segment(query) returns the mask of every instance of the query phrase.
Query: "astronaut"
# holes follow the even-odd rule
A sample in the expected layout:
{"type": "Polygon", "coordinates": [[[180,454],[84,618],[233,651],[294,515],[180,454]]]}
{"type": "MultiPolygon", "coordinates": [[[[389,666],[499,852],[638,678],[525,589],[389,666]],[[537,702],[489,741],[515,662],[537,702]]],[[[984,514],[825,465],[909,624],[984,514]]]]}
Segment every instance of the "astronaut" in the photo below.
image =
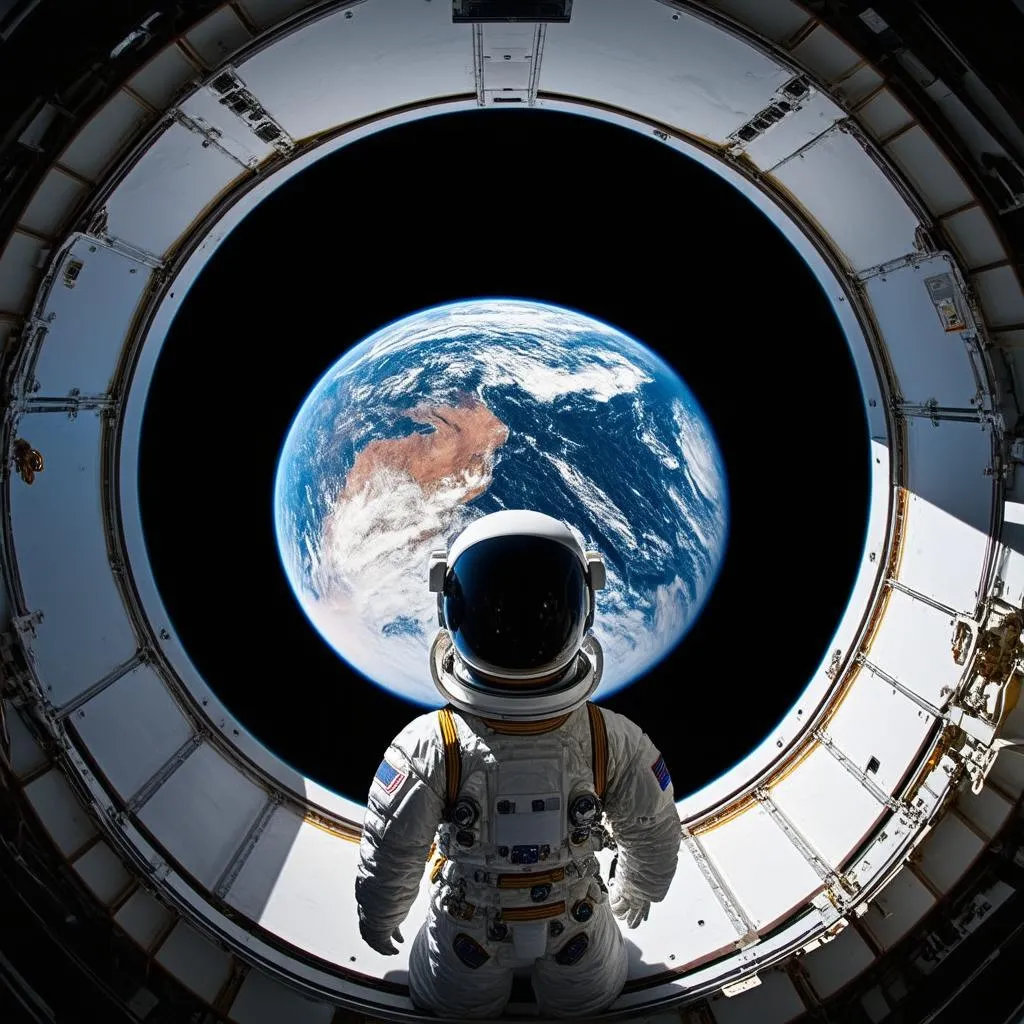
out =
{"type": "Polygon", "coordinates": [[[432,676],[447,705],[413,720],[390,744],[370,786],[355,886],[361,936],[378,953],[396,954],[401,925],[418,894],[427,861],[430,872],[429,911],[409,950],[409,990],[416,1007],[444,1018],[497,1018],[509,1000],[514,974],[529,967],[541,1017],[576,1017],[602,1012],[620,995],[627,977],[627,950],[614,914],[633,929],[648,918],[650,904],[664,899],[675,872],[681,836],[670,776],[660,753],[636,723],[588,701],[600,682],[604,656],[592,633],[596,590],[604,586],[606,570],[599,554],[585,551],[565,523],[534,511],[508,510],[481,517],[461,532],[448,551],[431,554],[429,577],[442,627],[429,650],[432,676]],[[605,847],[616,850],[607,886],[594,852],[605,847]]]}

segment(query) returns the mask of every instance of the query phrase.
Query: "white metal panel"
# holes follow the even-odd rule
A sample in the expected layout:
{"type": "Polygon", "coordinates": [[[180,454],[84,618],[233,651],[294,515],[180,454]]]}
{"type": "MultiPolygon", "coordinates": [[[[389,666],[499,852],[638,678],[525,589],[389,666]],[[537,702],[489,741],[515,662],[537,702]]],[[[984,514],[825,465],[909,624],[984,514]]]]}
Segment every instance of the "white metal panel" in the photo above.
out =
{"type": "Polygon", "coordinates": [[[175,122],[158,138],[128,174],[108,200],[108,230],[110,234],[158,256],[165,254],[206,206],[236,178],[247,172],[243,166],[214,146],[202,147],[203,138],[175,122]],[[160,203],[154,202],[154,196],[160,196],[160,203]]]}
{"type": "Polygon", "coordinates": [[[178,46],[170,44],[157,54],[135,74],[128,84],[135,91],[144,99],[158,109],[165,109],[193,82],[199,80],[201,73],[186,57],[178,46]]]}
{"type": "Polygon", "coordinates": [[[765,971],[760,975],[760,985],[732,998],[719,998],[710,1005],[717,1024],[750,1024],[755,1021],[759,1024],[783,1024],[805,1013],[806,1008],[787,974],[781,970],[772,968],[765,971]]]}
{"type": "Polygon", "coordinates": [[[807,971],[815,991],[821,999],[827,999],[866,969],[875,960],[873,952],[855,928],[847,927],[831,941],[823,944],[800,960],[807,971]]]}
{"type": "Polygon", "coordinates": [[[114,919],[137,944],[148,951],[156,940],[165,930],[171,921],[172,912],[141,888],[132,894],[115,915],[114,919]]]}
{"type": "Polygon", "coordinates": [[[971,274],[971,279],[981,301],[986,321],[994,326],[1002,324],[1018,324],[1024,321],[1024,298],[1019,279],[1011,266],[1002,266],[981,273],[971,274]]]}
{"type": "Polygon", "coordinates": [[[999,152],[1002,147],[982,124],[974,114],[942,79],[937,79],[923,90],[946,117],[962,145],[966,147],[976,159],[986,152],[999,152]]]}
{"type": "Polygon", "coordinates": [[[55,234],[87,192],[86,186],[76,179],[63,172],[58,168],[53,168],[46,174],[20,218],[19,223],[26,228],[41,234],[51,236],[55,234]]]}
{"type": "Polygon", "coordinates": [[[310,0],[245,0],[238,4],[245,12],[252,23],[262,28],[266,28],[277,23],[284,18],[310,5],[310,0]]]}
{"type": "Polygon", "coordinates": [[[994,344],[998,346],[1009,350],[1014,349],[1024,349],[1024,329],[1018,328],[1012,328],[1004,330],[995,330],[990,332],[994,344]]]}
{"type": "Polygon", "coordinates": [[[843,80],[837,86],[833,87],[836,94],[843,100],[845,104],[852,105],[862,100],[876,90],[884,79],[872,66],[865,64],[843,80]]]}
{"type": "Polygon", "coordinates": [[[24,791],[27,799],[57,847],[66,855],[72,854],[97,832],[88,814],[75,796],[63,774],[58,769],[54,768],[26,785],[24,791]]]}
{"type": "Polygon", "coordinates": [[[870,1021],[874,1024],[879,1024],[890,1014],[890,1007],[879,986],[875,986],[863,994],[860,1001],[861,1006],[870,1021]]]}
{"type": "Polygon", "coordinates": [[[100,841],[75,861],[74,866],[77,873],[100,902],[108,907],[120,895],[125,892],[133,878],[122,862],[105,842],[100,841]]]}
{"type": "Polygon", "coordinates": [[[227,952],[212,943],[184,922],[179,922],[161,946],[155,959],[190,990],[209,1002],[213,1001],[228,978],[231,970],[232,958],[227,952]]]}
{"type": "Polygon", "coordinates": [[[253,969],[248,972],[233,1002],[229,1012],[230,1019],[238,1024],[330,1024],[336,1008],[330,1004],[314,1001],[294,990],[284,986],[261,971],[253,969]]]}
{"type": "MultiPolygon", "coordinates": [[[[8,319],[0,315],[0,352],[5,351],[16,325],[15,315],[12,313],[8,319]]],[[[0,613],[3,617],[3,621],[6,621],[8,610],[6,600],[6,595],[0,593],[0,613]]]]}
{"type": "Polygon", "coordinates": [[[944,407],[969,408],[977,393],[977,384],[962,332],[945,332],[925,279],[952,272],[952,260],[939,256],[912,266],[905,266],[867,279],[864,283],[872,311],[884,340],[904,401],[924,404],[931,400],[944,407]]]}
{"type": "Polygon", "coordinates": [[[947,813],[935,826],[918,850],[917,865],[922,874],[939,890],[947,892],[957,883],[987,844],[956,815],[947,813]]]}
{"type": "Polygon", "coordinates": [[[386,4],[372,3],[337,12],[295,32],[240,65],[242,78],[261,103],[294,138],[300,138],[394,107],[438,97],[475,92],[471,38],[467,26],[452,26],[449,5],[418,0],[391,0],[386,4]]]}
{"type": "Polygon", "coordinates": [[[43,266],[50,251],[49,244],[34,237],[14,231],[10,236],[0,259],[0,310],[18,313],[26,310],[29,305],[43,266]]]}
{"type": "Polygon", "coordinates": [[[790,39],[810,20],[807,12],[790,0],[776,0],[770,4],[762,0],[711,0],[713,6],[734,17],[741,23],[748,26],[769,39],[780,42],[790,39]]]}
{"type": "Polygon", "coordinates": [[[907,175],[930,210],[937,215],[947,212],[973,200],[973,194],[936,144],[920,126],[916,126],[888,143],[885,148],[897,164],[907,175]]]}
{"type": "MultiPolygon", "coordinates": [[[[1024,756],[1004,753],[997,757],[996,761],[991,770],[989,777],[993,782],[1007,792],[1015,796],[1024,791],[1024,756]]],[[[1021,732],[1014,729],[1006,728],[1006,734],[1020,736],[1021,732]]]]}
{"type": "Polygon", "coordinates": [[[908,505],[905,524],[904,548],[898,577],[901,583],[953,609],[966,612],[974,609],[989,541],[994,491],[992,478],[985,473],[991,465],[991,435],[988,428],[972,422],[941,421],[936,424],[923,417],[907,417],[908,505]],[[935,557],[935,551],[943,551],[943,558],[935,557]]]}
{"type": "Polygon", "coordinates": [[[127,93],[122,91],[117,93],[95,114],[70,143],[60,157],[60,162],[83,177],[97,181],[114,158],[120,154],[125,144],[152,115],[127,93]]]}
{"type": "Polygon", "coordinates": [[[897,97],[888,89],[883,89],[857,111],[856,116],[868,129],[876,139],[885,138],[894,132],[911,124],[914,118],[897,97]]]}
{"type": "Polygon", "coordinates": [[[76,712],[72,720],[75,729],[85,742],[101,773],[125,800],[130,799],[143,785],[192,736],[192,728],[153,668],[147,664],[134,669],[103,690],[76,712]]]}
{"type": "MultiPolygon", "coordinates": [[[[273,813],[259,839],[226,895],[227,902],[255,921],[260,922],[272,892],[279,886],[290,886],[292,868],[288,867],[291,858],[298,854],[293,852],[303,826],[303,819],[289,809],[278,807],[273,813]]],[[[314,846],[324,841],[321,836],[308,837],[314,846]]],[[[344,844],[343,840],[332,836],[339,847],[344,844]]]]}
{"type": "Polygon", "coordinates": [[[810,19],[807,13],[791,0],[777,0],[773,3],[766,3],[762,0],[711,0],[712,5],[736,18],[737,22],[749,27],[763,36],[781,43],[793,37],[807,24],[810,19]]]}
{"type": "Polygon", "coordinates": [[[852,135],[835,129],[779,168],[773,176],[793,195],[809,214],[833,239],[854,270],[863,270],[914,251],[915,231],[918,221],[896,190],[852,135]]]}
{"type": "Polygon", "coordinates": [[[884,808],[824,747],[818,746],[793,772],[772,788],[771,794],[776,803],[820,855],[833,867],[839,867],[863,841],[881,815],[884,808]]]}
{"type": "Polygon", "coordinates": [[[885,792],[894,793],[906,773],[916,762],[919,754],[932,729],[935,718],[867,669],[862,668],[838,710],[828,725],[828,732],[843,752],[863,770],[867,771],[875,758],[878,767],[871,773],[874,780],[885,792]]]}
{"type": "Polygon", "coordinates": [[[548,31],[539,83],[542,91],[579,96],[635,111],[705,139],[723,141],[770,101],[774,93],[792,77],[792,72],[733,37],[684,12],[674,21],[671,9],[653,0],[635,0],[627,5],[614,0],[591,0],[574,6],[571,32],[548,31]]]}
{"type": "Polygon", "coordinates": [[[769,928],[797,907],[809,901],[823,886],[819,877],[778,825],[759,804],[711,831],[701,833],[699,838],[705,850],[721,871],[733,893],[745,909],[758,930],[769,928]],[[758,850],[757,857],[751,857],[751,850],[758,850]]]}
{"type": "Polygon", "coordinates": [[[225,4],[201,21],[186,34],[185,39],[206,64],[210,68],[220,65],[233,53],[250,39],[250,35],[231,7],[225,4]]]}
{"type": "Polygon", "coordinates": [[[950,616],[898,590],[893,590],[890,595],[884,617],[867,654],[872,663],[937,708],[948,698],[943,689],[951,690],[956,687],[963,669],[953,661],[952,651],[953,622],[950,616]]]}
{"type": "Polygon", "coordinates": [[[4,714],[11,746],[10,751],[11,766],[16,776],[23,777],[43,766],[49,760],[42,748],[36,742],[19,712],[9,700],[3,700],[4,714]]]}
{"type": "Polygon", "coordinates": [[[923,883],[908,870],[902,870],[870,905],[863,922],[884,949],[890,948],[912,928],[934,905],[935,899],[923,883]]]}
{"type": "Polygon", "coordinates": [[[185,870],[205,885],[212,886],[226,867],[266,799],[266,793],[242,775],[210,746],[205,743],[187,758],[140,810],[139,819],[185,870]]]}
{"type": "MultiPolygon", "coordinates": [[[[385,958],[366,947],[353,932],[357,911],[352,880],[358,860],[359,846],[314,825],[300,821],[292,812],[278,809],[226,896],[228,903],[281,938],[328,960],[341,963],[353,955],[370,965],[383,963],[385,958]]],[[[407,920],[410,926],[425,919],[426,905],[422,891],[407,920]]],[[[389,965],[405,967],[412,937],[401,946],[399,955],[388,960],[389,965]]]]}
{"type": "Polygon", "coordinates": [[[42,453],[46,463],[31,487],[13,479],[10,491],[11,521],[20,575],[28,609],[44,616],[36,626],[32,650],[42,686],[53,703],[61,705],[135,655],[137,645],[109,564],[101,503],[101,418],[97,412],[82,412],[73,420],[60,413],[36,413],[23,416],[16,426],[17,433],[42,453]]]}
{"type": "Polygon", "coordinates": [[[852,73],[862,61],[861,56],[823,24],[818,23],[812,31],[795,47],[790,51],[795,59],[807,68],[815,77],[826,82],[835,82],[852,73]]]}
{"type": "Polygon", "coordinates": [[[941,225],[951,239],[960,255],[968,267],[978,267],[997,262],[1006,258],[1007,253],[988,216],[980,206],[974,206],[945,219],[941,225]]]}
{"type": "Polygon", "coordinates": [[[218,133],[218,142],[246,164],[253,165],[275,151],[273,146],[257,138],[246,122],[221,103],[210,89],[205,88],[197,91],[180,105],[183,112],[204,126],[213,126],[218,133]]]}
{"type": "Polygon", "coordinates": [[[964,817],[986,835],[994,837],[1005,824],[1013,808],[1008,801],[990,787],[985,787],[979,794],[975,794],[969,789],[963,790],[958,797],[957,806],[964,817]]]}
{"type": "Polygon", "coordinates": [[[41,396],[66,396],[74,389],[87,396],[107,393],[126,337],[140,299],[150,281],[150,269],[86,237],[77,240],[62,256],[53,278],[53,283],[39,314],[43,319],[53,316],[39,352],[34,372],[41,396]],[[77,268],[77,275],[71,288],[65,282],[67,272],[77,268]]]}
{"type": "Polygon", "coordinates": [[[770,169],[826,131],[843,115],[843,111],[830,99],[822,93],[815,93],[806,104],[777,123],[745,147],[747,153],[761,169],[770,169]]]}
{"type": "MultiPolygon", "coordinates": [[[[653,951],[664,950],[675,957],[664,964],[675,968],[704,961],[716,951],[732,951],[739,936],[735,927],[710,887],[688,848],[684,844],[679,851],[677,868],[665,901],[652,907],[649,919],[645,924],[644,950],[628,942],[630,978],[658,972],[663,969],[653,951]]],[[[602,875],[608,877],[607,868],[602,875]]]]}

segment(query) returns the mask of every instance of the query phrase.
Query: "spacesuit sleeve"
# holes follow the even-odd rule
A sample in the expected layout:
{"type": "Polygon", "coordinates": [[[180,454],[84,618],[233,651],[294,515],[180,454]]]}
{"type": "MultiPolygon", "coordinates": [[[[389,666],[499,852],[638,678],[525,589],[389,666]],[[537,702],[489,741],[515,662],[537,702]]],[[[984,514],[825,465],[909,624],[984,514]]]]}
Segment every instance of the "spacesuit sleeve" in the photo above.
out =
{"type": "Polygon", "coordinates": [[[355,891],[359,917],[371,929],[389,933],[403,922],[419,892],[429,850],[443,812],[445,777],[444,759],[436,713],[430,713],[419,717],[403,730],[389,746],[370,786],[360,845],[360,857],[356,872],[355,891]]]}
{"type": "Polygon", "coordinates": [[[634,722],[623,716],[602,708],[608,735],[609,763],[604,808],[617,845],[616,883],[653,903],[664,900],[676,870],[681,839],[680,821],[674,801],[673,785],[663,758],[648,736],[634,722]]]}

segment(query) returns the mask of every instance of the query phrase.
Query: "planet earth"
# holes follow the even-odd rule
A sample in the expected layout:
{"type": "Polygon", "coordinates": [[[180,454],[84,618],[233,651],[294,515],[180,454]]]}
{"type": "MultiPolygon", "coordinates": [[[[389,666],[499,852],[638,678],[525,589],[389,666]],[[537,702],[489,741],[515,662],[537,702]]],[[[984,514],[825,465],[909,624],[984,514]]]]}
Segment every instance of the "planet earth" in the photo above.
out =
{"type": "Polygon", "coordinates": [[[436,599],[427,586],[428,555],[442,549],[472,520],[501,508],[531,508],[564,520],[587,548],[601,551],[607,567],[607,587],[598,592],[594,632],[605,652],[605,671],[596,698],[621,690],[663,660],[691,627],[710,594],[724,558],[729,522],[727,475],[711,426],[693,395],[673,369],[653,351],[614,327],[573,310],[519,299],[470,300],[434,307],[389,324],[344,353],[312,389],[291,425],[279,458],[274,497],[276,536],[283,566],[302,609],[326,642],[355,670],[400,698],[431,708],[445,703],[431,681],[427,651],[438,629],[436,599]]]}

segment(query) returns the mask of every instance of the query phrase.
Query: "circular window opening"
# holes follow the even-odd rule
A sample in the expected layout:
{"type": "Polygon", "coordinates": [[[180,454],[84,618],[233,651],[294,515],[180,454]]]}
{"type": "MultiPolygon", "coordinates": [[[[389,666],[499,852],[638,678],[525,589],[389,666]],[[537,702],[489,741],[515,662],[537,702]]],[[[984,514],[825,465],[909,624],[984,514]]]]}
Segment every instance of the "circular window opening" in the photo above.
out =
{"type": "MultiPolygon", "coordinates": [[[[425,706],[367,680],[311,625],[279,556],[274,504],[278,462],[295,417],[324,373],[373,332],[418,311],[454,302],[508,296],[582,313],[623,333],[683,381],[718,449],[728,490],[728,541],[699,615],[634,680],[599,699],[637,721],[666,755],[678,799],[716,778],[758,745],[796,700],[827,650],[861,561],[868,502],[868,441],[859,386],[844,337],[816,280],[777,229],[730,185],[660,142],[600,121],[549,112],[501,111],[438,116],[376,134],[317,163],[270,196],[225,241],[188,294],[165,343],[147,400],[140,455],[140,502],[153,573],[178,633],[207,683],[258,739],[299,771],[359,802],[386,743],[425,706]]],[[[673,499],[653,483],[637,490],[652,507],[673,499]]],[[[394,615],[379,625],[401,633],[402,620],[394,615]]],[[[604,481],[616,480],[616,466],[600,463],[604,481]]],[[[394,431],[426,429],[407,418],[394,431]]],[[[547,454],[573,465],[550,446],[547,454]]]]}

